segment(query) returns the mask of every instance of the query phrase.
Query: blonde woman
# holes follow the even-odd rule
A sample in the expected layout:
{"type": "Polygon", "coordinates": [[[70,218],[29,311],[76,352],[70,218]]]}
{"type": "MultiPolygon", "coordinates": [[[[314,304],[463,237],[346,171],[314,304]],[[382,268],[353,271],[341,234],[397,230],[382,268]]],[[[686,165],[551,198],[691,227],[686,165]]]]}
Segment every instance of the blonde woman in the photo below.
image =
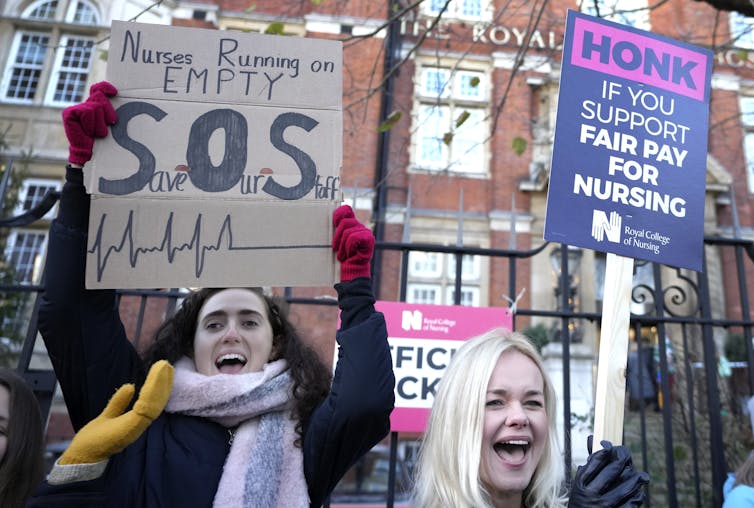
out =
{"type": "Polygon", "coordinates": [[[538,353],[525,336],[502,329],[496,329],[468,341],[457,351],[440,384],[428,423],[417,466],[414,506],[418,508],[438,508],[452,506],[456,508],[555,508],[583,506],[640,506],[644,495],[642,486],[648,482],[647,474],[634,471],[630,454],[624,447],[603,442],[603,449],[591,455],[586,465],[578,469],[569,501],[563,488],[562,460],[557,441],[555,391],[538,353]]]}

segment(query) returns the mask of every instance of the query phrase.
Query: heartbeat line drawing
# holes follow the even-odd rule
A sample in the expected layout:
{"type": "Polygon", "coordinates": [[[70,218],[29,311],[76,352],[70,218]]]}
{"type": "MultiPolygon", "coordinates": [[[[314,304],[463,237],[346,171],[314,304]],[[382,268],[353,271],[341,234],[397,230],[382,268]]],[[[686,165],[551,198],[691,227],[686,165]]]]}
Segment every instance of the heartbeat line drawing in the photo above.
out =
{"type": "Polygon", "coordinates": [[[193,251],[195,256],[195,275],[198,279],[203,271],[207,252],[224,250],[232,251],[275,250],[310,249],[331,249],[331,244],[302,244],[261,246],[239,245],[234,244],[231,214],[226,214],[216,240],[212,242],[204,243],[202,239],[202,213],[198,214],[190,240],[182,243],[173,239],[173,222],[174,212],[170,212],[164,231],[162,239],[158,245],[147,247],[140,247],[136,245],[133,237],[134,219],[134,210],[129,210],[128,220],[118,243],[108,246],[103,238],[107,213],[102,213],[94,242],[87,254],[95,254],[97,259],[97,281],[101,281],[111,255],[120,253],[126,248],[130,266],[135,268],[140,255],[145,253],[164,252],[169,263],[172,263],[178,253],[185,251],[193,251]]]}

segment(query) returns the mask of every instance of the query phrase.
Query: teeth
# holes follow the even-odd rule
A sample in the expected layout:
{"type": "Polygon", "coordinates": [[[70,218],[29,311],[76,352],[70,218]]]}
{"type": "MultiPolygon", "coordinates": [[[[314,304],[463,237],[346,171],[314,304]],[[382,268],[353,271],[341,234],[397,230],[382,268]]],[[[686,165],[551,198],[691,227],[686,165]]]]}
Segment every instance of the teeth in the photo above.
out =
{"type": "Polygon", "coordinates": [[[226,354],[221,356],[217,359],[216,364],[220,365],[219,364],[225,361],[231,361],[236,360],[242,363],[246,363],[247,359],[242,355],[234,353],[229,353],[231,354],[226,354]]]}
{"type": "Polygon", "coordinates": [[[524,440],[509,440],[511,441],[507,441],[503,442],[506,444],[513,445],[518,445],[525,446],[529,444],[529,442],[524,440]]]}

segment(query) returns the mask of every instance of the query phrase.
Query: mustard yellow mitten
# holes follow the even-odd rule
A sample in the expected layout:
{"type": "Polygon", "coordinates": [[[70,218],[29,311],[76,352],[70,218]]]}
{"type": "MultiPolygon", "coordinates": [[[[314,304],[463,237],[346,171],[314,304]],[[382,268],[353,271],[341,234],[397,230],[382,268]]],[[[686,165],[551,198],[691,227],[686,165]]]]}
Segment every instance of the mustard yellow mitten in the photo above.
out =
{"type": "Polygon", "coordinates": [[[136,402],[131,410],[123,413],[133,397],[135,389],[133,384],[125,384],[118,389],[100,415],[88,423],[76,433],[70,445],[57,462],[62,465],[75,464],[88,464],[102,461],[119,452],[138,439],[154,419],[160,415],[168,401],[173,382],[174,369],[167,361],[161,360],[152,365],[136,402]]]}

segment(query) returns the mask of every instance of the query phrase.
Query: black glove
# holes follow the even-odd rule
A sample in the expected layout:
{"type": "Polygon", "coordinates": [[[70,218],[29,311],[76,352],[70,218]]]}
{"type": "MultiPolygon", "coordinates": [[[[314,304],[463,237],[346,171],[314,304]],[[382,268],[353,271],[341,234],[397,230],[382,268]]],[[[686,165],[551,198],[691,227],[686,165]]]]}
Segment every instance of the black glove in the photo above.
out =
{"type": "Polygon", "coordinates": [[[601,441],[603,448],[592,454],[592,435],[588,440],[588,446],[589,456],[585,465],[578,467],[573,483],[568,504],[568,508],[609,508],[642,506],[645,494],[643,486],[649,484],[649,475],[645,472],[637,472],[633,466],[631,454],[625,446],[613,446],[611,442],[605,440],[601,441]]]}

